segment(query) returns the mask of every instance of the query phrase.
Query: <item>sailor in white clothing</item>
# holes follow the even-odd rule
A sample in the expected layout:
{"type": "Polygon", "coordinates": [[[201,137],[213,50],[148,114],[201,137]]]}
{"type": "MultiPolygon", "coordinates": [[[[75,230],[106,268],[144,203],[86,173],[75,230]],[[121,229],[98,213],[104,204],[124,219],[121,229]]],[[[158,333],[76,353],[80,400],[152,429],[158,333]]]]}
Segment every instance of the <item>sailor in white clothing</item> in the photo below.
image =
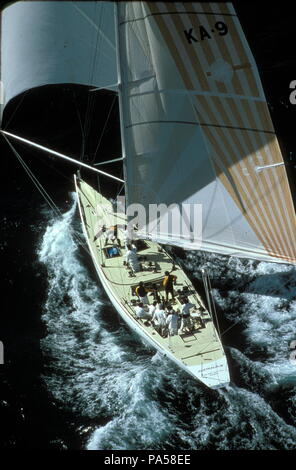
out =
{"type": "Polygon", "coordinates": [[[156,310],[156,308],[157,302],[155,301],[150,305],[149,306],[149,312],[151,315],[153,317],[156,310]]]}
{"type": "Polygon", "coordinates": [[[178,312],[172,310],[166,319],[166,324],[168,327],[170,336],[173,336],[178,334],[178,321],[179,319],[178,312]]]}
{"type": "Polygon", "coordinates": [[[189,315],[190,313],[190,309],[194,307],[195,307],[195,305],[191,303],[187,301],[187,302],[182,305],[181,311],[182,315],[189,315]]]}
{"type": "Polygon", "coordinates": [[[164,309],[156,309],[154,313],[153,317],[155,324],[162,326],[165,326],[166,322],[166,317],[164,309]]]}
{"type": "Polygon", "coordinates": [[[106,232],[106,236],[105,245],[112,242],[114,244],[115,240],[120,248],[121,244],[120,240],[118,236],[118,226],[116,223],[116,225],[109,227],[107,231],[106,232]]]}
{"type": "Polygon", "coordinates": [[[125,229],[123,233],[123,235],[125,247],[129,247],[127,246],[130,245],[132,240],[131,235],[128,229],[125,229]]]}
{"type": "Polygon", "coordinates": [[[152,319],[152,317],[147,308],[146,309],[141,301],[135,308],[135,311],[137,318],[141,319],[145,319],[150,320],[152,319]]]}
{"type": "Polygon", "coordinates": [[[126,227],[123,233],[124,242],[127,249],[128,245],[132,244],[133,240],[137,239],[137,237],[135,233],[134,234],[134,229],[129,227],[126,227]]]}
{"type": "Polygon", "coordinates": [[[194,307],[195,307],[195,305],[189,302],[188,298],[186,297],[180,300],[182,306],[181,309],[181,316],[182,320],[180,330],[185,331],[185,329],[190,330],[192,329],[192,323],[190,317],[190,309],[194,307]]]}
{"type": "Polygon", "coordinates": [[[164,333],[166,326],[166,315],[165,313],[163,304],[159,304],[156,308],[152,319],[153,322],[156,330],[162,335],[164,333]]]}
{"type": "Polygon", "coordinates": [[[140,266],[137,255],[135,247],[131,246],[133,245],[128,245],[126,255],[125,253],[125,257],[126,261],[134,272],[139,272],[140,270],[140,266]]]}

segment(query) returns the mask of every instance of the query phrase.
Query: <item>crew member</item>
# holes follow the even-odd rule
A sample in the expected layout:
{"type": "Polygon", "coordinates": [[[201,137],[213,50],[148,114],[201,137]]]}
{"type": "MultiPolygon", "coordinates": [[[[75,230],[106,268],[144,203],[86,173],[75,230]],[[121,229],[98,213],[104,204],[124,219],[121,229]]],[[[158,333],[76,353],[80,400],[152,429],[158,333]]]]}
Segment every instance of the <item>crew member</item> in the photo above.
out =
{"type": "Polygon", "coordinates": [[[157,302],[158,301],[153,301],[151,305],[149,305],[149,312],[152,316],[153,317],[156,310],[157,302]]]}
{"type": "Polygon", "coordinates": [[[117,224],[108,228],[107,235],[105,243],[106,246],[111,240],[114,244],[115,239],[116,240],[119,247],[121,247],[121,243],[119,238],[118,237],[118,228],[117,224]]]}
{"type": "Polygon", "coordinates": [[[172,309],[169,313],[166,319],[166,324],[168,327],[169,336],[173,336],[178,334],[178,323],[179,317],[178,312],[177,312],[172,309]]]}
{"type": "Polygon", "coordinates": [[[151,315],[147,309],[148,308],[144,306],[143,302],[139,302],[137,306],[135,307],[135,311],[137,318],[141,319],[150,320],[152,319],[151,315]]]}
{"type": "Polygon", "coordinates": [[[154,324],[156,330],[162,335],[164,335],[165,330],[166,326],[166,317],[164,309],[164,305],[161,303],[159,304],[157,304],[156,309],[153,316],[152,320],[154,324]]]}
{"type": "Polygon", "coordinates": [[[137,252],[136,254],[136,249],[131,246],[133,245],[128,245],[126,254],[125,255],[126,262],[127,262],[133,271],[134,272],[139,272],[140,270],[140,265],[138,259],[137,252]]]}
{"type": "Polygon", "coordinates": [[[106,237],[106,232],[107,230],[105,224],[103,224],[96,234],[93,241],[95,241],[99,238],[100,238],[104,233],[106,237]]]}
{"type": "Polygon", "coordinates": [[[168,294],[170,293],[173,301],[175,300],[174,293],[173,285],[176,284],[177,276],[170,274],[167,270],[165,273],[165,277],[163,281],[163,285],[165,290],[166,298],[167,302],[168,300],[168,294]]]}
{"type": "Polygon", "coordinates": [[[149,304],[149,303],[148,299],[147,294],[149,291],[146,287],[145,289],[144,282],[143,284],[142,280],[136,288],[135,291],[137,295],[139,298],[139,300],[145,304],[149,304]]]}
{"type": "Polygon", "coordinates": [[[186,297],[185,297],[181,299],[180,300],[182,306],[181,309],[181,318],[182,320],[180,329],[185,332],[185,329],[190,330],[192,329],[192,323],[190,317],[190,309],[194,307],[195,307],[195,305],[189,302],[188,298],[186,297]]]}

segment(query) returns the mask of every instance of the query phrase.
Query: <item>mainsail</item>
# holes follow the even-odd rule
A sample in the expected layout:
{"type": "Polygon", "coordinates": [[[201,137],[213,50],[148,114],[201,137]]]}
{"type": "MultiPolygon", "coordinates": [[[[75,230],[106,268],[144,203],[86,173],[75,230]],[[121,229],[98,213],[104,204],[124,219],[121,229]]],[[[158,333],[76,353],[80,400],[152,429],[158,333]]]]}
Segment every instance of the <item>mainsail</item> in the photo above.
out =
{"type": "MultiPolygon", "coordinates": [[[[184,247],[261,260],[296,263],[295,214],[284,163],[269,112],[256,65],[233,7],[228,3],[177,3],[123,2],[118,5],[119,48],[122,77],[122,99],[126,153],[127,204],[141,203],[148,209],[149,204],[202,204],[202,237],[191,242],[184,240],[175,232],[173,243],[184,247]]],[[[173,242],[170,234],[160,236],[157,224],[150,234],[155,240],[173,242]]]]}
{"type": "Polygon", "coordinates": [[[268,261],[296,263],[295,213],[283,159],[271,120],[256,65],[233,7],[228,3],[198,3],[120,2],[116,4],[118,24],[114,24],[114,2],[68,2],[26,1],[12,3],[2,11],[1,77],[4,87],[4,104],[26,90],[48,84],[75,83],[107,88],[117,82],[117,59],[119,66],[121,111],[125,162],[127,204],[141,204],[149,214],[149,207],[153,204],[202,206],[202,230],[191,240],[182,237],[181,229],[172,233],[159,233],[157,219],[149,227],[149,236],[156,240],[189,248],[268,261]],[[117,34],[117,48],[115,42],[115,30],[117,34]]]}

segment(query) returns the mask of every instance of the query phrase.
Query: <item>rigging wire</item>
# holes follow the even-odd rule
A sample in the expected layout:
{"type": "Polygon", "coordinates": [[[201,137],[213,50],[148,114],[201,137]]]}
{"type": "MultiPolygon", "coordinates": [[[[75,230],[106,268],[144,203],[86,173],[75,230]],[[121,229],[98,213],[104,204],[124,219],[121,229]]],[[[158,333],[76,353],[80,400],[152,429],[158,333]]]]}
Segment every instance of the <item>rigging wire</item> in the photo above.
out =
{"type": "MultiPolygon", "coordinates": [[[[44,199],[54,213],[59,217],[63,215],[58,207],[45,189],[24,161],[20,155],[5,135],[3,134],[6,141],[9,145],[19,162],[29,177],[44,199]]],[[[84,250],[89,254],[90,254],[88,249],[85,245],[85,241],[79,236],[73,228],[69,227],[68,229],[78,244],[81,245],[84,250]]]]}
{"type": "Polygon", "coordinates": [[[74,102],[76,111],[78,118],[79,123],[81,131],[82,139],[80,155],[80,160],[82,160],[85,152],[85,146],[86,140],[84,130],[82,123],[81,115],[77,103],[76,95],[73,89],[72,90],[73,100],[74,102]]]}
{"type": "MultiPolygon", "coordinates": [[[[213,300],[211,281],[210,282],[210,277],[205,267],[203,267],[201,271],[202,271],[202,277],[207,300],[208,306],[209,311],[212,317],[215,317],[216,322],[217,326],[217,331],[220,339],[221,337],[221,332],[217,313],[214,298],[213,300]]],[[[201,255],[204,266],[206,264],[206,260],[205,253],[201,250],[201,255]]]]}
{"type": "MultiPolygon", "coordinates": [[[[220,338],[239,323],[244,319],[240,318],[239,318],[227,328],[221,332],[220,333],[220,328],[218,320],[218,316],[216,310],[215,302],[213,298],[212,291],[211,283],[209,275],[207,274],[208,275],[209,285],[214,311],[215,316],[219,331],[219,334],[220,338]]],[[[278,294],[280,288],[285,286],[286,285],[286,281],[277,286],[276,289],[273,289],[268,292],[269,296],[271,294],[278,294]]],[[[201,250],[201,255],[204,262],[205,264],[206,262],[206,254],[202,251],[201,250]]],[[[293,268],[293,266],[290,267],[293,268]]]]}
{"type": "Polygon", "coordinates": [[[102,140],[107,125],[112,111],[115,103],[116,97],[117,99],[117,94],[115,94],[113,98],[113,100],[110,108],[102,131],[96,148],[93,159],[92,158],[91,163],[95,160],[96,156],[102,140]]]}
{"type": "Polygon", "coordinates": [[[207,272],[208,289],[209,289],[210,300],[212,300],[212,304],[214,316],[216,320],[217,328],[219,337],[221,338],[221,332],[218,317],[216,309],[215,301],[214,301],[212,293],[212,289],[210,277],[207,272]]]}
{"type": "MultiPolygon", "coordinates": [[[[101,13],[98,23],[98,27],[95,38],[94,53],[92,63],[92,67],[90,67],[89,75],[89,79],[88,83],[94,83],[94,78],[98,57],[99,43],[99,39],[102,41],[101,37],[99,33],[101,27],[103,16],[101,13]]],[[[87,107],[85,116],[84,131],[85,140],[86,142],[90,133],[91,125],[91,119],[93,114],[93,110],[95,101],[95,96],[92,92],[88,94],[87,107]]],[[[97,14],[97,2],[94,2],[94,18],[97,14]]]]}
{"type": "Polygon", "coordinates": [[[9,125],[14,117],[17,111],[22,104],[24,100],[25,97],[30,90],[26,90],[23,94],[21,99],[20,101],[16,107],[14,111],[10,117],[8,121],[4,127],[3,129],[6,130],[9,125]]]}
{"type": "Polygon", "coordinates": [[[38,180],[29,168],[16,150],[5,135],[3,134],[4,137],[6,141],[9,145],[13,152],[24,169],[41,194],[51,208],[58,216],[62,215],[59,209],[54,202],[50,196],[46,191],[38,180]]]}
{"type": "MultiPolygon", "coordinates": [[[[83,127],[79,114],[80,127],[81,125],[84,140],[83,144],[83,148],[80,160],[83,160],[85,152],[86,147],[86,143],[89,137],[91,129],[92,119],[96,99],[96,95],[93,93],[88,93],[87,106],[85,116],[84,126],[83,127]]],[[[98,26],[95,38],[94,52],[92,62],[92,66],[90,67],[88,83],[94,83],[95,73],[98,68],[98,61],[100,58],[100,54],[97,53],[100,50],[102,39],[100,32],[102,28],[103,14],[100,9],[100,16],[97,22],[98,26]]],[[[95,161],[101,142],[105,132],[106,127],[109,121],[110,116],[114,106],[117,94],[115,94],[110,108],[108,112],[107,118],[102,131],[92,159],[88,159],[91,163],[95,161]]],[[[97,2],[95,2],[94,16],[98,15],[97,14],[97,2]]]]}
{"type": "Polygon", "coordinates": [[[125,186],[125,183],[123,183],[121,187],[116,196],[116,198],[120,195],[125,186]]]}

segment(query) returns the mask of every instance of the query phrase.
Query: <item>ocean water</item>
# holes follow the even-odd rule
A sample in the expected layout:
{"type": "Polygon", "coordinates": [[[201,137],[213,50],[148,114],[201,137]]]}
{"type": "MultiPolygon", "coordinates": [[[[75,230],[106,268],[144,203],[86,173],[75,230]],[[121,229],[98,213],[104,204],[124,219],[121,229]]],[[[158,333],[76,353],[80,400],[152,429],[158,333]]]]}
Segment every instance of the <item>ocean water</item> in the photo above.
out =
{"type": "MultiPolygon", "coordinates": [[[[296,270],[285,266],[195,253],[177,253],[193,282],[200,286],[200,266],[206,266],[210,274],[220,327],[231,372],[232,386],[220,391],[207,391],[167,360],[148,348],[122,323],[99,284],[90,259],[77,238],[82,236],[74,198],[65,204],[64,196],[69,188],[73,188],[71,170],[58,162],[21,147],[22,156],[64,212],[61,218],[55,216],[48,210],[4,142],[1,148],[4,167],[0,190],[1,198],[0,250],[3,288],[1,310],[0,337],[5,349],[5,364],[0,366],[0,447],[12,449],[116,449],[191,450],[296,449],[296,365],[290,362],[290,342],[296,339],[296,270]],[[68,175],[70,182],[56,172],[68,175]]],[[[294,48],[295,12],[290,3],[281,8],[276,5],[257,2],[254,16],[248,3],[238,2],[237,9],[260,72],[270,111],[291,178],[291,186],[295,196],[295,107],[289,102],[290,82],[295,79],[295,52],[294,48]]],[[[81,131],[77,116],[78,107],[83,121],[88,102],[89,92],[75,88],[77,102],[73,101],[72,89],[60,86],[32,91],[18,104],[14,103],[3,124],[9,122],[7,130],[43,142],[67,154],[79,155],[81,147],[81,131]]],[[[86,153],[92,155],[98,145],[98,137],[105,125],[113,98],[98,96],[92,128],[93,138],[87,141],[86,153]]],[[[100,148],[101,157],[120,155],[119,125],[115,116],[116,131],[105,132],[106,142],[100,148]]]]}
{"type": "Polygon", "coordinates": [[[46,330],[40,343],[42,359],[46,365],[42,370],[41,379],[45,391],[58,408],[65,411],[75,440],[59,439],[51,441],[51,445],[61,448],[77,448],[107,450],[152,449],[156,450],[239,449],[296,449],[296,366],[290,360],[289,344],[295,339],[296,325],[296,272],[291,267],[189,252],[179,261],[186,265],[189,276],[198,282],[201,266],[206,266],[210,274],[222,336],[229,362],[232,378],[231,387],[217,391],[206,391],[176,366],[150,349],[122,323],[105,294],[77,237],[81,236],[74,195],[69,208],[60,218],[44,212],[44,229],[37,243],[37,262],[44,266],[47,291],[42,307],[41,319],[46,330]]]}

